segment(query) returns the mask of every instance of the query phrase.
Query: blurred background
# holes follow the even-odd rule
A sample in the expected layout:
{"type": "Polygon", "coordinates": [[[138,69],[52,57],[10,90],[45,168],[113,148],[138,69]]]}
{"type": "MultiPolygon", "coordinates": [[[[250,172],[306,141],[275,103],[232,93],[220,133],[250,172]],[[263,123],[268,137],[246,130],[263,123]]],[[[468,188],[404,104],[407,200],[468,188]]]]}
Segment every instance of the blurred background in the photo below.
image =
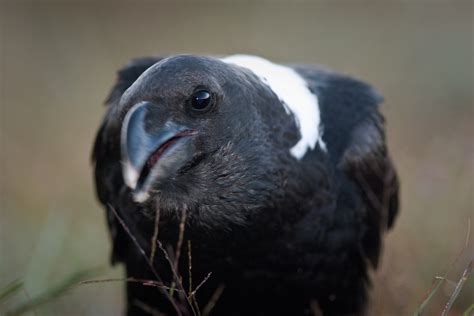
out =
{"type": "MultiPolygon", "coordinates": [[[[160,54],[180,53],[217,54],[247,53],[260,55],[278,62],[318,63],[363,79],[375,85],[386,98],[382,110],[388,121],[388,142],[401,179],[401,212],[394,229],[387,235],[382,263],[374,275],[371,315],[412,315],[437,283],[435,277],[448,277],[429,301],[426,316],[439,314],[474,254],[473,187],[474,176],[473,31],[473,1],[421,1],[230,1],[127,1],[117,2],[95,1],[16,1],[0,2],[1,51],[0,80],[1,129],[0,212],[0,292],[15,280],[23,283],[23,288],[0,302],[0,313],[20,307],[32,300],[40,301],[65,284],[68,289],[63,295],[33,309],[35,315],[117,315],[122,311],[124,290],[121,281],[69,287],[68,283],[85,278],[121,278],[122,267],[109,268],[110,243],[103,211],[95,199],[90,154],[94,135],[104,112],[103,102],[115,78],[116,70],[133,57],[160,54]]],[[[474,303],[474,276],[466,281],[450,315],[460,315],[474,303]]]]}

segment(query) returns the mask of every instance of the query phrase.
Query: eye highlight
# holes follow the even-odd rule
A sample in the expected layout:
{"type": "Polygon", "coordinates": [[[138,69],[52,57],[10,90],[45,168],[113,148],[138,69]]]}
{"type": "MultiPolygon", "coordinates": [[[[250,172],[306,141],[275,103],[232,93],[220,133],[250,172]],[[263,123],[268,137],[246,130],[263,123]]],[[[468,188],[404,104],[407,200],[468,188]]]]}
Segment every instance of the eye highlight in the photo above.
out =
{"type": "Polygon", "coordinates": [[[193,110],[198,111],[203,111],[207,110],[210,106],[212,102],[212,96],[211,94],[208,90],[202,89],[194,92],[191,98],[191,106],[193,110]]]}

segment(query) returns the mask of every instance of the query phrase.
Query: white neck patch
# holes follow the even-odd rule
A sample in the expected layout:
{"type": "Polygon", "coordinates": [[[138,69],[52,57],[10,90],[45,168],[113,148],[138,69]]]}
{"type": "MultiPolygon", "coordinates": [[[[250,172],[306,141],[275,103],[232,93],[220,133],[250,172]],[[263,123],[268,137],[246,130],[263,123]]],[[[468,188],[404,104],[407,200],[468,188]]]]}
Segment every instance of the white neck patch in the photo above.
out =
{"type": "Polygon", "coordinates": [[[293,116],[300,131],[301,139],[290,149],[290,153],[299,160],[304,156],[308,148],[314,149],[318,141],[321,149],[326,150],[320,131],[320,111],[317,96],[310,91],[305,80],[296,71],[291,68],[273,63],[263,58],[249,55],[233,55],[222,59],[224,62],[237,65],[251,70],[264,83],[275,93],[285,107],[286,113],[293,116]]]}

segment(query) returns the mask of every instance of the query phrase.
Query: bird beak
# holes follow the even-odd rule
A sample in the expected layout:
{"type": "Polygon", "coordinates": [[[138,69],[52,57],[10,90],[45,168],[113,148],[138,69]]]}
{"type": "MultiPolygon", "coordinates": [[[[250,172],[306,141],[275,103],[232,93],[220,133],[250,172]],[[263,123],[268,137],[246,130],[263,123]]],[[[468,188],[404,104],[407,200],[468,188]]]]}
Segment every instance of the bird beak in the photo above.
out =
{"type": "Polygon", "coordinates": [[[125,183],[132,191],[135,201],[139,202],[143,202],[148,199],[150,190],[154,184],[174,173],[192,157],[193,153],[192,147],[188,142],[189,138],[197,133],[197,131],[175,123],[169,120],[162,123],[157,116],[156,105],[149,102],[141,102],[132,107],[124,118],[121,133],[121,142],[122,170],[125,183]],[[150,122],[157,122],[157,124],[150,124],[150,122]]]}

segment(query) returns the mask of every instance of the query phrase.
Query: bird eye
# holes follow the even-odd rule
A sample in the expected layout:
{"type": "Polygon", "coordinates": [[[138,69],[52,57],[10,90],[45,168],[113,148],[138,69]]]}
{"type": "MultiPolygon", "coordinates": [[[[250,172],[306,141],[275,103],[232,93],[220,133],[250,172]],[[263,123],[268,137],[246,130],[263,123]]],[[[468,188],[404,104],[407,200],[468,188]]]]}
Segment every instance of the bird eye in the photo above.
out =
{"type": "Polygon", "coordinates": [[[198,111],[202,111],[207,110],[211,103],[211,101],[212,97],[210,92],[206,90],[199,90],[195,92],[194,93],[192,97],[191,102],[192,109],[198,111]]]}

